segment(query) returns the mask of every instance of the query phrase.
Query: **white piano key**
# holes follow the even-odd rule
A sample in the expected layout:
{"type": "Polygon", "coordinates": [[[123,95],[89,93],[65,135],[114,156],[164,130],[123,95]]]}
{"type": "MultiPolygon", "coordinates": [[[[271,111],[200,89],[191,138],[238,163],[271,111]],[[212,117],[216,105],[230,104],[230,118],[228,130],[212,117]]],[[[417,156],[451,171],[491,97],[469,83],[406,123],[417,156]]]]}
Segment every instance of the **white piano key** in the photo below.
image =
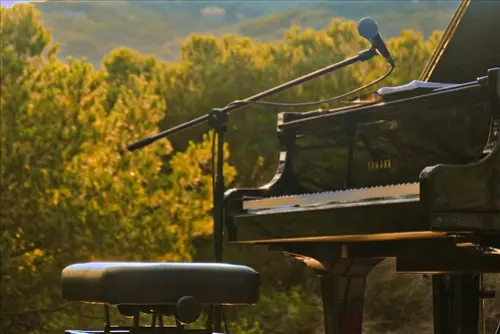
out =
{"type": "Polygon", "coordinates": [[[356,189],[351,189],[328,192],[275,197],[243,201],[243,210],[255,210],[268,209],[272,208],[321,205],[329,203],[343,203],[382,199],[394,199],[402,197],[415,196],[419,196],[419,183],[409,183],[388,186],[384,186],[356,189]]]}

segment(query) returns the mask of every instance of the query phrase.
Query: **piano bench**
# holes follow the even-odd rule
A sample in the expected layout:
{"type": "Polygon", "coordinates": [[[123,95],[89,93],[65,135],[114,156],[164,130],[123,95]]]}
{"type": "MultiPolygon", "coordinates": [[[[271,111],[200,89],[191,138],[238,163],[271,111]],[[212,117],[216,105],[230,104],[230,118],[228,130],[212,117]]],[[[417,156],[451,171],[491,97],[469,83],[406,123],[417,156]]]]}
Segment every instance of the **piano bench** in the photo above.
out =
{"type": "Polygon", "coordinates": [[[112,305],[163,306],[175,306],[182,299],[189,304],[194,301],[200,304],[219,305],[246,305],[255,304],[259,298],[260,278],[258,272],[247,266],[218,263],[151,263],[129,262],[92,262],[71,265],[63,269],[61,281],[63,299],[74,301],[112,305]]]}

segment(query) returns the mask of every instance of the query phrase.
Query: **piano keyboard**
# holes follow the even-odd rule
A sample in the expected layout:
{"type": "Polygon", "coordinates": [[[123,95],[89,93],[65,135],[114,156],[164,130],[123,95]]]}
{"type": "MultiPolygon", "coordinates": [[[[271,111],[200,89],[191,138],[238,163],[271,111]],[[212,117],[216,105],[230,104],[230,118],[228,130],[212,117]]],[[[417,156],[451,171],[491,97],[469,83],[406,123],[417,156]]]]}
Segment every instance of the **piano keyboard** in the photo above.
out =
{"type": "Polygon", "coordinates": [[[349,203],[362,201],[388,199],[409,198],[419,198],[419,183],[408,183],[389,186],[382,186],[366,188],[344,190],[309,194],[285,196],[249,200],[243,201],[243,210],[259,210],[283,207],[290,207],[315,206],[332,204],[349,203]]]}

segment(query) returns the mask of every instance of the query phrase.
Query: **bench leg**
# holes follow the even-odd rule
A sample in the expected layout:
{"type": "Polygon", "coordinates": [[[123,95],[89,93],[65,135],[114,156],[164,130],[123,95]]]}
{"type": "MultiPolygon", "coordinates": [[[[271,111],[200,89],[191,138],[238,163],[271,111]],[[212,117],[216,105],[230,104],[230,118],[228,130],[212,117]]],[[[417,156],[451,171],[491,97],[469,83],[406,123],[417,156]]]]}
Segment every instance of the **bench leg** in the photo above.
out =
{"type": "Polygon", "coordinates": [[[460,334],[464,333],[477,334],[479,330],[480,296],[480,279],[478,274],[445,274],[441,275],[432,275],[433,291],[434,334],[460,334]]]}
{"type": "Polygon", "coordinates": [[[370,259],[342,259],[334,266],[333,270],[329,273],[319,275],[322,295],[324,312],[325,334],[362,334],[364,299],[367,274],[381,261],[370,259]]]}

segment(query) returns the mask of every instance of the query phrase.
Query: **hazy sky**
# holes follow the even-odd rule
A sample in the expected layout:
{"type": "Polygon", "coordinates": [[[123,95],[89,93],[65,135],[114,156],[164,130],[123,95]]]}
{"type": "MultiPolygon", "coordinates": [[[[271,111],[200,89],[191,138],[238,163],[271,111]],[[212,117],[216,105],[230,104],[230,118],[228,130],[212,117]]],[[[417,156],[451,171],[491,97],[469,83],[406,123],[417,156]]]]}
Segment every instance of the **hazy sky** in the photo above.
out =
{"type": "Polygon", "coordinates": [[[36,1],[28,0],[0,0],[0,3],[2,7],[10,7],[15,4],[18,3],[24,3],[33,2],[44,1],[42,0],[34,0],[36,1]]]}

